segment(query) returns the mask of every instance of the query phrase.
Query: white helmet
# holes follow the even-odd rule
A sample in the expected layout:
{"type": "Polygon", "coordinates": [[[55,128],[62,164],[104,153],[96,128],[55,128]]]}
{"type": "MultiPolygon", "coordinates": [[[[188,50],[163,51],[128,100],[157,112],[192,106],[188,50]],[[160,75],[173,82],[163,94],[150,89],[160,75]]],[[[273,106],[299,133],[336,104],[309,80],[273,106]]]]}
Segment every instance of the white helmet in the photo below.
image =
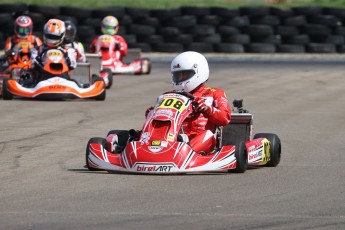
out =
{"type": "Polygon", "coordinates": [[[192,51],[188,51],[180,54],[174,58],[171,64],[172,81],[173,85],[177,91],[181,91],[190,92],[192,91],[200,85],[208,80],[209,76],[209,70],[208,63],[206,59],[202,54],[192,51]]]}

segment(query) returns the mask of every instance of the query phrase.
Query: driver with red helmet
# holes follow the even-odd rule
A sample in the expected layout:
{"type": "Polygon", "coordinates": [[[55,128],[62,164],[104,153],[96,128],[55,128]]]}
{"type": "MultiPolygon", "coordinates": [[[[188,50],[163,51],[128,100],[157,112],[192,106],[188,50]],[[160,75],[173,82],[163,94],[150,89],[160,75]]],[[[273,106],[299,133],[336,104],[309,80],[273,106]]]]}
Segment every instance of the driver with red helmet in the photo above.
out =
{"type": "Polygon", "coordinates": [[[33,23],[32,19],[28,16],[23,15],[16,18],[15,22],[14,31],[14,35],[7,38],[5,44],[4,50],[5,52],[5,56],[10,64],[15,61],[13,58],[17,50],[21,48],[21,46],[29,46],[32,56],[33,57],[35,57],[37,53],[38,48],[42,45],[42,42],[40,38],[36,36],[32,35],[33,27],[33,23]]]}
{"type": "MultiPolygon", "coordinates": [[[[113,16],[106,16],[102,21],[102,25],[101,30],[104,36],[105,35],[111,35],[115,40],[117,42],[114,48],[119,51],[120,55],[119,59],[122,60],[123,57],[127,55],[128,50],[128,46],[126,41],[125,40],[122,36],[116,35],[119,29],[119,23],[117,18],[113,16]]],[[[90,53],[96,53],[100,51],[98,50],[97,49],[97,45],[99,37],[96,37],[92,42],[90,46],[90,53]]]]}
{"type": "MultiPolygon", "coordinates": [[[[172,82],[175,90],[171,92],[182,91],[190,93],[194,96],[193,104],[195,111],[182,124],[184,133],[180,134],[183,140],[189,143],[193,150],[201,154],[212,154],[215,149],[217,143],[216,134],[217,127],[229,124],[231,117],[231,109],[224,91],[222,89],[206,86],[205,83],[209,77],[209,68],[207,60],[202,54],[192,51],[188,51],[180,54],[174,58],[171,64],[172,82]],[[181,135],[187,135],[186,139],[181,135]]],[[[110,135],[107,138],[111,144],[111,151],[115,152],[119,152],[126,146],[128,139],[128,131],[122,131],[122,132],[110,135]]],[[[146,112],[146,117],[152,111],[153,107],[150,107],[146,112]]]]}

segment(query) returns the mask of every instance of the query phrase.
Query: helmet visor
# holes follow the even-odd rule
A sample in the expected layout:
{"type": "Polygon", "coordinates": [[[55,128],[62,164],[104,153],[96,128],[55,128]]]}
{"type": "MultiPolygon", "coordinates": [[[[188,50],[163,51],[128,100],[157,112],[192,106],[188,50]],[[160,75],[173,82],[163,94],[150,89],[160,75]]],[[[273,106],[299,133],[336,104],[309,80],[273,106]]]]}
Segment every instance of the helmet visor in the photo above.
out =
{"type": "Polygon", "coordinates": [[[193,70],[180,70],[182,71],[178,71],[172,72],[172,79],[174,83],[178,84],[185,81],[189,79],[195,75],[195,71],[193,70]]]}
{"type": "Polygon", "coordinates": [[[20,36],[25,36],[31,33],[31,28],[25,27],[18,27],[17,26],[16,31],[20,36]]]}
{"type": "Polygon", "coordinates": [[[115,34],[116,30],[118,26],[104,25],[102,25],[102,29],[103,33],[112,35],[115,34]]]}

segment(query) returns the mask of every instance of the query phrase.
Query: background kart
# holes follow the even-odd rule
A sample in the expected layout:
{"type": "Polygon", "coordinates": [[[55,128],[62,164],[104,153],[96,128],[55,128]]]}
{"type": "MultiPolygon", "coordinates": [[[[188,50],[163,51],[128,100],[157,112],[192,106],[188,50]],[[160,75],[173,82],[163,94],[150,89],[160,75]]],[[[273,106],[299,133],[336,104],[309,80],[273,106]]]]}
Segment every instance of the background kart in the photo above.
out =
{"type": "Polygon", "coordinates": [[[21,42],[16,46],[12,49],[12,53],[7,59],[3,53],[0,59],[0,96],[2,96],[2,87],[4,79],[13,79],[18,81],[23,71],[28,70],[30,69],[32,65],[31,54],[31,50],[29,47],[30,45],[26,42],[21,42]]]}
{"type": "Polygon", "coordinates": [[[76,69],[69,74],[63,55],[60,50],[53,49],[48,51],[45,57],[46,59],[45,64],[42,68],[40,78],[37,83],[34,78],[28,71],[25,75],[21,76],[19,81],[12,79],[6,79],[3,81],[2,94],[4,100],[10,100],[16,97],[42,99],[68,99],[73,98],[105,100],[106,94],[104,80],[97,75],[91,75],[90,63],[79,63],[76,69]]]}
{"type": "Polygon", "coordinates": [[[255,166],[260,166],[264,165],[276,167],[279,164],[281,155],[281,142],[277,135],[269,133],[260,133],[251,138],[252,134],[253,116],[242,108],[242,100],[234,102],[238,111],[234,112],[230,124],[223,129],[219,127],[216,132],[217,144],[215,151],[211,154],[207,155],[202,155],[192,150],[185,135],[179,134],[182,123],[193,111],[192,103],[193,97],[187,94],[171,93],[161,95],[154,109],[148,116],[144,124],[139,139],[134,135],[138,132],[131,130],[128,132],[130,136],[129,141],[123,151],[115,152],[112,144],[114,140],[114,134],[120,135],[127,131],[121,130],[114,130],[109,132],[106,139],[97,137],[89,140],[86,150],[86,165],[89,170],[101,170],[136,173],[186,173],[220,171],[231,171],[242,173],[246,171],[248,165],[255,166]]]}
{"type": "Polygon", "coordinates": [[[137,57],[131,60],[125,59],[121,56],[120,52],[117,47],[117,42],[113,36],[107,35],[101,35],[98,39],[96,46],[96,52],[101,55],[102,59],[102,69],[110,69],[113,74],[149,74],[151,70],[151,63],[149,59],[145,58],[141,58],[141,49],[135,49],[131,51],[133,53],[134,51],[137,52],[137,57]]]}

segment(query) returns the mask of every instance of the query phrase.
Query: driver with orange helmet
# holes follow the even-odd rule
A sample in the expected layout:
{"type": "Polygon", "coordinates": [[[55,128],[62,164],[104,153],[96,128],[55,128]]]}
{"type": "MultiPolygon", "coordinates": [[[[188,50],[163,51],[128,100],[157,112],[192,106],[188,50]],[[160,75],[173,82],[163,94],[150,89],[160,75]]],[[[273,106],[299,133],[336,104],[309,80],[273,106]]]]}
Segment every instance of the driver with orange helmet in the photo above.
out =
{"type": "Polygon", "coordinates": [[[63,44],[64,39],[66,31],[65,24],[64,22],[58,19],[50,19],[45,25],[43,31],[43,40],[44,44],[40,47],[39,52],[36,58],[34,63],[37,65],[43,65],[42,61],[43,61],[42,57],[48,50],[53,49],[57,49],[62,51],[65,55],[65,57],[66,63],[70,70],[74,69],[76,66],[76,57],[75,50],[71,48],[66,49],[62,46],[63,44]]]}
{"type": "Polygon", "coordinates": [[[68,68],[66,72],[61,75],[68,79],[70,78],[70,70],[73,70],[77,66],[76,59],[76,53],[74,49],[70,48],[66,49],[62,46],[64,39],[66,30],[64,22],[58,19],[50,19],[45,25],[43,31],[43,40],[44,44],[40,48],[36,57],[33,62],[33,70],[35,79],[31,79],[30,74],[26,74],[22,77],[24,82],[30,82],[27,84],[31,84],[31,80],[34,80],[34,84],[37,80],[48,77],[50,73],[46,73],[46,77],[40,74],[43,70],[46,63],[45,55],[47,55],[49,50],[56,49],[62,52],[64,56],[64,61],[68,68]]]}
{"type": "MultiPolygon", "coordinates": [[[[105,35],[109,35],[113,36],[113,37],[117,43],[115,47],[114,46],[115,49],[120,51],[120,55],[121,55],[119,59],[122,60],[123,57],[127,55],[128,50],[128,46],[126,41],[125,40],[122,36],[116,35],[119,29],[119,23],[117,18],[113,16],[106,16],[102,21],[101,30],[104,36],[105,35]]],[[[90,52],[93,53],[97,53],[97,47],[98,37],[92,41],[92,42],[90,46],[90,52]]]]}
{"type": "Polygon", "coordinates": [[[5,56],[10,64],[15,61],[13,58],[16,52],[23,46],[28,46],[31,52],[32,56],[32,57],[36,56],[38,48],[42,45],[42,42],[40,38],[36,36],[32,35],[33,27],[33,23],[32,19],[28,16],[23,15],[16,18],[15,22],[14,31],[14,35],[7,38],[5,44],[4,50],[5,52],[5,56]]]}

